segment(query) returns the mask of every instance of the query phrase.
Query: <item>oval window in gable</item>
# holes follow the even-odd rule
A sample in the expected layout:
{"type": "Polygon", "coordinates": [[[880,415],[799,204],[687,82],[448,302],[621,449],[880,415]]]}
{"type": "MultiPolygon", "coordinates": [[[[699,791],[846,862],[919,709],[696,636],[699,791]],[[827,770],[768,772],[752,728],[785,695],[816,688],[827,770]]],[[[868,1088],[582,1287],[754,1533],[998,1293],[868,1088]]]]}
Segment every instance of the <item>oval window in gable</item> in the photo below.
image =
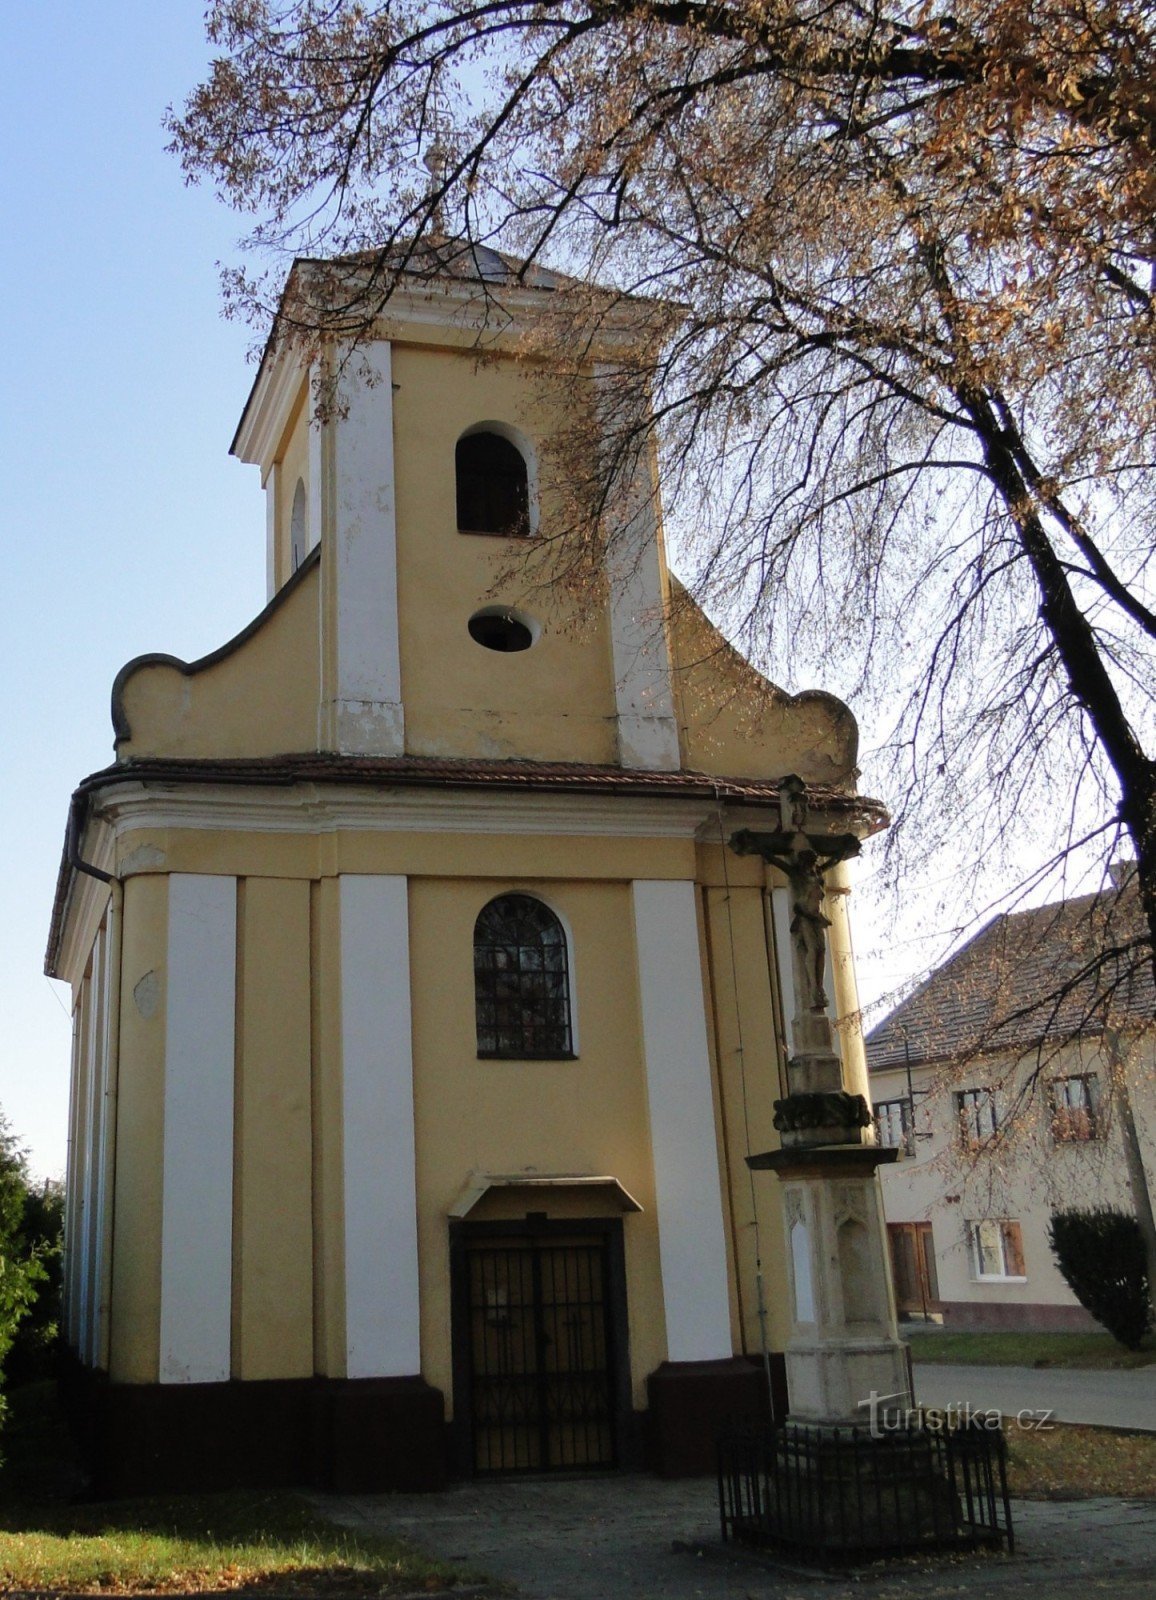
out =
{"type": "Polygon", "coordinates": [[[483,431],[467,434],[458,440],[455,456],[456,474],[457,524],[459,533],[523,537],[530,533],[528,474],[525,458],[510,440],[495,432],[483,431]]]}

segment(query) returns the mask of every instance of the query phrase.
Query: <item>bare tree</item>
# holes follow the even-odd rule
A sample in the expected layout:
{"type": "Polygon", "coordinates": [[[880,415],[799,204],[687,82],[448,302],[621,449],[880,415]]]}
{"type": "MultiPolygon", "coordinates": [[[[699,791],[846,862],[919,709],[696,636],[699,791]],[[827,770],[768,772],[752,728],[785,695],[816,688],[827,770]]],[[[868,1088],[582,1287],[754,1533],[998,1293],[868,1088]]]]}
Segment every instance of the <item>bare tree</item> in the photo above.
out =
{"type": "MultiPolygon", "coordinates": [[[[1156,762],[1153,758],[1153,467],[1156,442],[1156,165],[1156,22],[1145,0],[815,0],[279,0],[215,0],[207,24],[220,59],[170,127],[184,167],[256,217],[249,244],[274,255],[267,275],[231,274],[226,289],[234,312],[272,318],[285,253],[340,260],[294,271],[275,337],[355,342],[385,306],[401,272],[432,270],[451,239],[514,249],[530,282],[539,263],[560,265],[588,288],[560,296],[549,338],[581,371],[584,333],[622,294],[654,299],[654,341],[621,393],[647,392],[652,409],[619,408],[619,449],[640,449],[653,428],[668,461],[668,514],[698,586],[760,663],[837,666],[853,694],[898,694],[889,786],[902,799],[896,841],[909,852],[951,836],[979,863],[995,841],[1130,840],[1147,930],[1132,952],[1146,962],[1156,947],[1156,762]]],[[[575,437],[568,462],[576,493],[566,561],[595,568],[607,461],[575,437]]]]}

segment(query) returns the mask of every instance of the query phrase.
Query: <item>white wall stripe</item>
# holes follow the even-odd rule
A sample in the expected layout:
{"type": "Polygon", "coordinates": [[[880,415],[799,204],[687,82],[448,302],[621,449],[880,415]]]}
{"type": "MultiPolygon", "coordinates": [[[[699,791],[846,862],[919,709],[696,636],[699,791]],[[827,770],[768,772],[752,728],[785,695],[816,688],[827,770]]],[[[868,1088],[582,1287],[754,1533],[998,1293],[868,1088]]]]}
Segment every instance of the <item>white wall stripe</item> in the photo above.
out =
{"type": "Polygon", "coordinates": [[[276,536],[278,516],[278,504],[281,467],[277,462],[270,467],[265,483],[266,503],[266,598],[267,602],[272,599],[278,587],[276,559],[276,536]]]}
{"type": "MultiPolygon", "coordinates": [[[[612,650],[618,720],[619,758],[625,767],[677,771],[681,760],[665,622],[660,560],[658,490],[645,449],[636,460],[629,460],[619,469],[606,512],[606,549],[612,650]]],[[[622,374],[611,366],[597,365],[594,376],[606,430],[611,434],[622,419],[616,416],[622,374]]]]}
{"type": "Polygon", "coordinates": [[[94,1176],[93,1172],[96,1104],[97,1100],[96,1088],[99,1070],[98,1046],[101,985],[101,940],[98,933],[91,952],[89,972],[85,980],[83,1097],[81,1104],[78,1132],[78,1209],[77,1218],[78,1290],[77,1349],[83,1361],[89,1362],[91,1357],[92,1263],[91,1246],[94,1176]]]}
{"type": "Polygon", "coordinates": [[[644,1048],[656,1190],[656,1202],[669,1359],[676,1362],[727,1358],[732,1355],[725,1236],[694,888],[692,883],[639,880],[632,885],[644,1048]]]}
{"type": "Polygon", "coordinates": [[[66,1187],[64,1287],[66,1341],[72,1350],[79,1352],[80,1303],[79,1278],[82,1245],[81,1234],[83,1167],[82,1111],[84,1096],[87,982],[81,981],[73,1010],[72,1063],[70,1085],[69,1134],[66,1187]]]}
{"type": "Polygon", "coordinates": [[[96,1166],[96,1200],[93,1235],[93,1307],[92,1364],[96,1367],[107,1366],[107,1342],[110,1223],[110,1193],[112,1177],[113,1123],[112,1085],[114,1069],[113,1052],[114,1025],[113,1008],[118,987],[114,982],[114,964],[119,960],[119,925],[117,921],[117,902],[114,897],[110,902],[103,931],[104,943],[102,1011],[99,1090],[100,1102],[99,1135],[94,1154],[96,1166]]]}
{"type": "Polygon", "coordinates": [[[99,1272],[99,1157],[103,1137],[105,1048],[107,989],[107,936],[103,927],[98,931],[93,947],[91,977],[91,1001],[85,1178],[85,1208],[82,1244],[84,1277],[82,1355],[89,1367],[95,1363],[99,1272]]]}
{"type": "Polygon", "coordinates": [[[233,1124],[237,889],[234,877],[174,874],[169,878],[169,918],[167,955],[160,1340],[160,1381],[167,1383],[225,1381],[230,1376],[233,1180],[233,1124]]]}
{"type": "Polygon", "coordinates": [[[407,881],[403,876],[344,875],[340,879],[341,993],[347,1377],[416,1375],[421,1371],[407,881]]]}
{"type": "Polygon", "coordinates": [[[332,425],[336,642],[335,728],[339,750],[356,754],[401,754],[403,747],[397,589],[396,523],[392,409],[391,350],[388,342],[380,341],[364,347],[341,379],[338,420],[332,425]]]}
{"type": "Polygon", "coordinates": [[[323,523],[323,427],[316,415],[316,398],[321,382],[321,369],[315,362],[309,370],[307,402],[310,418],[307,440],[307,525],[308,547],[311,551],[320,541],[323,523]]]}

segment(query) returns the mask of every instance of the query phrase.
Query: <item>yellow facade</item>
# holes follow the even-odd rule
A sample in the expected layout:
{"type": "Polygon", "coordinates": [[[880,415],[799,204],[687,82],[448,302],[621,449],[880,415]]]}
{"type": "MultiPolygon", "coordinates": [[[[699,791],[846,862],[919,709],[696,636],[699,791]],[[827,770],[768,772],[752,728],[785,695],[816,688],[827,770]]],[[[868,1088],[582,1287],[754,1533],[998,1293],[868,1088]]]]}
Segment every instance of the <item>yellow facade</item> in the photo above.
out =
{"type": "MultiPolygon", "coordinates": [[[[664,672],[630,698],[621,607],[518,583],[516,540],[457,532],[453,459],[459,437],[489,423],[529,459],[533,520],[544,535],[560,514],[545,464],[551,435],[568,420],[513,348],[481,362],[453,325],[392,319],[387,384],[368,388],[351,410],[313,419],[306,373],[262,377],[240,431],[269,495],[271,602],[251,630],[200,664],[147,656],[123,669],[115,691],[118,767],[84,787],[85,819],[57,907],[56,971],[75,961],[86,856],[99,832],[124,919],[116,937],[117,1023],[105,1048],[116,1089],[114,1162],[94,1161],[73,1209],[112,1204],[102,1272],[68,1276],[78,1328],[90,1280],[112,1283],[103,1368],[113,1385],[166,1390],[166,1345],[179,1344],[198,1395],[253,1384],[312,1385],[329,1406],[411,1404],[418,1383],[461,1422],[462,1303],[453,1250],[492,1235],[532,1252],[534,1231],[621,1241],[622,1300],[616,1357],[634,1414],[673,1404],[653,1376],[703,1369],[746,1383],[734,1360],[783,1349],[788,1323],[781,1217],[774,1185],[749,1173],[744,1156],[773,1147],[786,1048],[784,953],[774,930],[772,870],[727,846],[736,826],[777,826],[776,779],[792,771],[818,787],[839,825],[866,828],[854,799],[855,723],[828,695],[785,697],[736,655],[667,575],[657,514],[647,555],[665,615],[640,652],[664,672]],[[573,1046],[568,1059],[481,1059],[474,988],[474,931],[484,906],[510,893],[544,904],[566,932],[573,1046]],[[184,1268],[170,1240],[183,1203],[207,1207],[195,1270],[229,1303],[191,1328],[173,1326],[165,1296],[184,1268]],[[195,1108],[202,1027],[208,1088],[201,1138],[230,1138],[231,1192],[207,1191],[171,1120],[195,1108]],[[481,649],[464,624],[495,602],[532,617],[539,631],[529,651],[481,649]],[[369,462],[382,416],[391,430],[389,483],[349,486],[342,461],[369,462]],[[311,554],[294,573],[291,521],[305,499],[311,554]],[[689,1019],[688,1043],[664,1033],[666,1010],[689,1019]],[[704,1272],[702,1316],[679,1267],[704,1272]],[[325,730],[343,726],[368,743],[351,749],[325,730]],[[698,1218],[714,1255],[695,1255],[698,1218]],[[685,1055],[685,1085],[668,1062],[685,1055]],[[375,1340],[375,1313],[392,1329],[375,1340]]],[[[839,898],[832,951],[847,1073],[861,1072],[844,902],[839,898]]]]}
{"type": "MultiPolygon", "coordinates": [[[[612,1173],[643,1206],[630,1231],[631,1272],[650,1287],[631,1301],[632,1384],[642,1407],[646,1375],[664,1358],[653,1178],[649,1163],[645,1084],[637,1064],[641,1054],[625,863],[607,859],[602,841],[491,839],[343,837],[334,875],[325,875],[319,841],[174,832],[149,838],[166,869],[126,877],[127,924],[135,935],[122,954],[127,982],[122,1019],[122,1118],[117,1203],[123,1218],[113,1316],[119,1330],[112,1375],[125,1381],[156,1382],[158,1368],[160,1140],[164,1034],[163,967],[153,960],[163,946],[168,871],[238,875],[239,880],[237,1113],[234,1230],[234,1377],[299,1378],[317,1369],[340,1377],[341,1259],[326,1239],[340,1233],[340,1203],[326,1169],[340,1164],[340,1143],[324,1132],[340,1120],[333,1100],[340,1046],[333,1023],[341,983],[331,908],[340,872],[398,872],[408,847],[411,956],[415,972],[442,975],[414,985],[413,1040],[419,1217],[423,1219],[423,1342],[430,1380],[451,1393],[445,1215],[471,1173],[536,1171],[612,1173]],[[575,1062],[480,1062],[475,1049],[471,937],[477,914],[486,901],[512,887],[541,898],[566,918],[579,954],[572,993],[581,1049],[575,1062]],[[432,870],[441,843],[443,872],[432,870]]],[[[749,1268],[735,1276],[736,1349],[761,1349],[755,1262],[757,1222],[771,1348],[781,1348],[785,1332],[781,1243],[774,1188],[752,1185],[742,1155],[777,1144],[771,1120],[779,1075],[766,1069],[782,1053],[763,868],[749,861],[731,861],[724,881],[720,848],[650,840],[617,844],[640,876],[680,879],[694,872],[702,886],[704,970],[727,1209],[728,1249],[749,1268]]],[[[490,1201],[489,1216],[511,1211],[490,1201]]]]}

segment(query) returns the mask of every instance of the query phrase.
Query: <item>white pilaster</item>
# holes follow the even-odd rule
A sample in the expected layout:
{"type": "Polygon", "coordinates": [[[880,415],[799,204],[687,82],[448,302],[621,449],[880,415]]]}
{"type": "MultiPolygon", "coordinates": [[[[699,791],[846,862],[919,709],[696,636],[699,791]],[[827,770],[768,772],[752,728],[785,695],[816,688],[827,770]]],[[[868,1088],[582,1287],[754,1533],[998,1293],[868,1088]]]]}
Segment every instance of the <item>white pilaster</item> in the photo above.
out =
{"type": "Polygon", "coordinates": [[[346,1371],[350,1378],[417,1375],[421,1371],[407,881],[404,876],[342,875],[340,885],[341,1012],[345,1257],[346,1371]]]}
{"type": "Polygon", "coordinates": [[[104,945],[103,1025],[101,1036],[100,1094],[101,1098],[100,1134],[95,1153],[97,1175],[96,1192],[96,1215],[94,1233],[93,1366],[107,1370],[109,1355],[109,1336],[112,1223],[112,1186],[115,1167],[115,1089],[117,1066],[114,1053],[117,1037],[116,1011],[119,1003],[120,923],[120,897],[114,894],[110,899],[103,931],[104,945]]]}
{"type": "Polygon", "coordinates": [[[309,407],[310,422],[307,437],[307,520],[308,546],[310,550],[320,542],[323,523],[323,427],[316,415],[316,395],[321,384],[320,367],[315,363],[310,369],[307,403],[309,407]]]}
{"type": "MultiPolygon", "coordinates": [[[[653,770],[677,770],[681,763],[662,590],[658,498],[649,450],[628,448],[608,496],[605,517],[612,650],[615,679],[620,761],[623,766],[653,770]]],[[[604,428],[612,438],[616,424],[615,386],[622,380],[611,366],[599,365],[595,376],[604,428]]]]}
{"type": "Polygon", "coordinates": [[[80,1353],[81,1304],[80,1274],[83,1255],[83,1196],[85,1161],[83,1118],[85,1095],[87,1020],[90,986],[86,979],[79,986],[73,1011],[72,1066],[70,1083],[69,1136],[66,1184],[64,1288],[65,1331],[68,1346],[80,1353]]]}
{"type": "Polygon", "coordinates": [[[160,1382],[165,1383],[225,1381],[230,1377],[233,1181],[236,928],[236,879],[222,876],[174,874],[170,877],[166,996],[160,1339],[160,1382]]]}
{"type": "Polygon", "coordinates": [[[98,953],[94,946],[90,968],[84,982],[85,999],[84,1016],[84,1063],[83,1096],[79,1121],[78,1204],[77,1250],[78,1254],[78,1304],[77,1349],[83,1360],[88,1361],[90,1342],[91,1298],[91,1259],[89,1249],[92,1203],[93,1127],[95,1081],[97,1072],[96,1045],[98,1035],[99,979],[98,953]]]}
{"type": "Polygon", "coordinates": [[[329,423],[330,449],[321,453],[332,475],[330,493],[322,498],[331,506],[332,561],[327,571],[334,586],[328,614],[335,633],[331,655],[334,677],[328,689],[326,743],[347,754],[401,755],[404,745],[398,628],[396,532],[390,345],[379,340],[353,356],[339,384],[333,420],[329,423]]]}
{"type": "Polygon", "coordinates": [[[92,955],[87,1127],[83,1240],[83,1330],[80,1349],[85,1365],[95,1365],[98,1325],[101,1231],[101,1153],[104,1141],[107,1014],[107,936],[103,927],[97,932],[92,955]]]}
{"type": "Polygon", "coordinates": [[[276,536],[279,487],[281,468],[277,462],[270,467],[265,481],[266,511],[266,600],[271,600],[277,589],[276,548],[276,536]]]}
{"type": "Polygon", "coordinates": [[[725,1237],[694,888],[691,883],[641,880],[632,885],[643,1038],[655,1183],[668,1353],[671,1362],[722,1359],[732,1356],[725,1237]]]}

